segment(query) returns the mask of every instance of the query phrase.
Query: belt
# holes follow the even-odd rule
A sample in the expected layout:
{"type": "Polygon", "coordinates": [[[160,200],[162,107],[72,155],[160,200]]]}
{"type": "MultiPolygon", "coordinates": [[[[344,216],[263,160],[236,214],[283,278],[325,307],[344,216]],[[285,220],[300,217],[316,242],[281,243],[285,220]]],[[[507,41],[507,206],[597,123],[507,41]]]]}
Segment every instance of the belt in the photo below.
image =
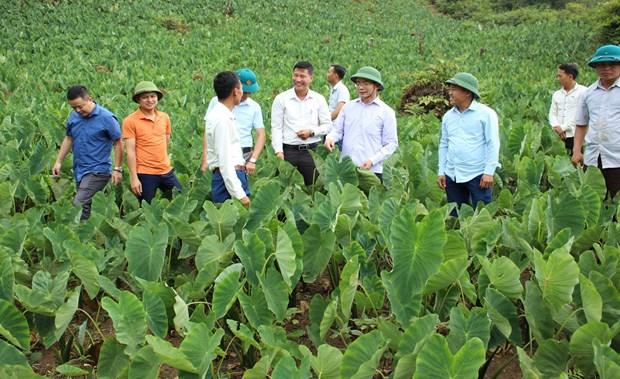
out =
{"type": "MultiPolygon", "coordinates": [[[[236,165],[235,168],[236,171],[239,171],[246,172],[246,170],[245,166],[241,165],[236,165]]],[[[220,171],[219,167],[217,167],[211,172],[216,173],[220,173],[220,171]]]]}
{"type": "Polygon", "coordinates": [[[291,145],[287,144],[283,144],[283,149],[294,150],[310,150],[315,149],[318,145],[317,141],[316,143],[307,144],[291,145]]]}
{"type": "Polygon", "coordinates": [[[242,151],[243,153],[247,153],[252,152],[253,148],[251,147],[242,147],[242,151]]]}

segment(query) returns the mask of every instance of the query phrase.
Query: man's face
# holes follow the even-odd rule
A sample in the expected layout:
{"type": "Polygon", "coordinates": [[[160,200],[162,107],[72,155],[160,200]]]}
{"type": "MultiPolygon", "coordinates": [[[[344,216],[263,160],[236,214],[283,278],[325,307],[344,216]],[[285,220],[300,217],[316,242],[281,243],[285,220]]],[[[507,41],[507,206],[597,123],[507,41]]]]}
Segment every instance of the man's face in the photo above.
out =
{"type": "Polygon", "coordinates": [[[450,103],[453,105],[462,105],[467,104],[470,100],[472,96],[470,92],[456,85],[450,84],[448,91],[449,93],[450,103]]]}
{"type": "Polygon", "coordinates": [[[565,87],[569,85],[572,81],[573,80],[571,75],[567,74],[564,70],[560,69],[557,70],[556,78],[560,84],[561,86],[565,87]]]}
{"type": "Polygon", "coordinates": [[[95,104],[89,96],[85,98],[81,97],[71,100],[67,100],[72,109],[83,117],[87,117],[95,108],[95,104]]]}
{"type": "Polygon", "coordinates": [[[238,83],[238,84],[233,90],[234,105],[239,105],[242,100],[243,96],[244,98],[244,92],[243,94],[241,82],[238,83]]]}
{"type": "Polygon", "coordinates": [[[339,77],[338,76],[335,72],[332,66],[328,70],[326,77],[328,82],[328,83],[332,84],[332,85],[337,83],[339,81],[339,77]]]}
{"type": "Polygon", "coordinates": [[[620,62],[605,62],[603,63],[598,63],[595,65],[595,69],[600,79],[608,81],[614,81],[620,77],[620,62]]]}
{"type": "Polygon", "coordinates": [[[147,92],[139,95],[138,100],[139,107],[145,110],[154,110],[156,107],[158,103],[158,97],[157,93],[153,92],[147,92]]]}
{"type": "Polygon", "coordinates": [[[312,81],[312,76],[307,69],[302,69],[296,68],[293,72],[292,79],[295,90],[304,92],[307,91],[312,81]]]}
{"type": "Polygon", "coordinates": [[[363,101],[368,99],[372,99],[377,96],[378,90],[378,85],[371,81],[365,79],[356,79],[355,84],[357,91],[358,95],[363,101]]]}

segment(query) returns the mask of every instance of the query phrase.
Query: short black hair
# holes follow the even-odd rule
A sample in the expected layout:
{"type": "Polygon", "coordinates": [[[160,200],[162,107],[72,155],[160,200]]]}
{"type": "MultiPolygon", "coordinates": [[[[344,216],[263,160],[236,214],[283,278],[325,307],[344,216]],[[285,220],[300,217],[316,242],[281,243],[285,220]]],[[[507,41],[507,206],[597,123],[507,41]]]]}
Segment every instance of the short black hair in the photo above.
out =
{"type": "Polygon", "coordinates": [[[213,81],[213,87],[217,96],[219,100],[223,100],[229,97],[232,93],[235,88],[240,88],[241,84],[238,76],[235,72],[229,71],[225,71],[217,74],[213,81]]]}
{"type": "Polygon", "coordinates": [[[578,76],[579,72],[578,67],[576,64],[572,63],[563,63],[565,64],[560,64],[558,67],[559,69],[564,71],[566,74],[570,75],[576,80],[578,76]]]}
{"type": "Polygon", "coordinates": [[[332,68],[334,72],[338,75],[339,79],[343,79],[346,73],[346,69],[342,66],[338,64],[332,64],[330,67],[332,68]]]}
{"type": "Polygon", "coordinates": [[[90,94],[87,88],[83,85],[77,85],[70,87],[67,92],[67,100],[71,101],[77,99],[77,98],[81,98],[85,99],[89,97],[91,95],[90,94]]]}
{"type": "Polygon", "coordinates": [[[300,61],[296,63],[293,68],[293,72],[296,69],[304,69],[308,71],[309,75],[313,76],[313,67],[311,63],[307,61],[300,61]]]}

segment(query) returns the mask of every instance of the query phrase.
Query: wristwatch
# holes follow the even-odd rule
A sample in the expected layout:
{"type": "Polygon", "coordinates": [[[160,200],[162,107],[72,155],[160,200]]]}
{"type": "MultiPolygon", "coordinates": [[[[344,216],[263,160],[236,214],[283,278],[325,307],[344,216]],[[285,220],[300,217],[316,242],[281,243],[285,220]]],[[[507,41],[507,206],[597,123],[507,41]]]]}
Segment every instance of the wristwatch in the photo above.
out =
{"type": "Polygon", "coordinates": [[[258,159],[252,158],[251,158],[247,161],[250,163],[256,164],[257,160],[258,159]]]}
{"type": "Polygon", "coordinates": [[[122,173],[122,167],[120,166],[116,166],[113,168],[113,172],[114,171],[121,173],[122,173]]]}

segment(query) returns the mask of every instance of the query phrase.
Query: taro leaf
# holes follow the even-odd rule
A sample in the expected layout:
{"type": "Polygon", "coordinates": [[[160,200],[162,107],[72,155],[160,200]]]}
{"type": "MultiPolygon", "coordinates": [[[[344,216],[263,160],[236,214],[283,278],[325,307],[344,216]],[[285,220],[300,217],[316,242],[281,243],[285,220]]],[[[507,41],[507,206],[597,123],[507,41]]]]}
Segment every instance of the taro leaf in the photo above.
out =
{"type": "Polygon", "coordinates": [[[121,292],[121,291],[112,280],[105,276],[99,274],[98,279],[98,283],[101,289],[114,299],[117,300],[121,292]]]}
{"type": "Polygon", "coordinates": [[[238,240],[235,242],[234,249],[235,253],[243,265],[248,282],[253,286],[259,286],[258,277],[261,273],[266,260],[266,250],[265,245],[256,233],[244,233],[243,240],[238,240]]]}
{"type": "Polygon", "coordinates": [[[187,358],[197,367],[200,377],[205,377],[213,360],[217,355],[216,350],[218,349],[221,339],[224,334],[223,330],[218,328],[213,334],[205,323],[198,323],[191,326],[185,338],[180,346],[180,351],[184,353],[187,358]]]}
{"type": "Polygon", "coordinates": [[[54,323],[55,327],[54,342],[58,340],[65,332],[65,331],[71,322],[75,313],[77,310],[79,302],[79,296],[82,288],[78,286],[71,292],[68,297],[66,302],[59,307],[55,315],[55,319],[54,323]]]}
{"type": "Polygon", "coordinates": [[[288,289],[280,274],[272,267],[269,267],[265,275],[258,278],[264,294],[269,310],[275,315],[277,320],[281,321],[284,318],[288,303],[288,289]]]}
{"type": "Polygon", "coordinates": [[[438,316],[434,314],[430,314],[419,318],[415,318],[406,329],[400,341],[398,349],[398,355],[399,359],[394,371],[394,379],[408,379],[412,377],[416,368],[416,361],[417,355],[430,335],[433,335],[439,322],[438,316]]]}
{"type": "Polygon", "coordinates": [[[213,294],[213,300],[212,309],[218,319],[224,316],[228,311],[235,301],[238,293],[243,283],[239,281],[243,267],[242,263],[236,263],[225,268],[218,276],[215,280],[215,286],[213,294]]]}
{"type": "Polygon", "coordinates": [[[440,379],[466,379],[477,378],[479,369],[485,361],[485,350],[482,342],[479,338],[475,337],[469,340],[454,354],[451,351],[445,338],[436,334],[430,337],[419,353],[416,361],[417,363],[413,379],[425,379],[429,378],[440,379]]]}
{"type": "Polygon", "coordinates": [[[173,323],[175,327],[175,329],[181,336],[185,336],[185,331],[189,325],[190,319],[188,306],[184,300],[177,293],[175,296],[175,302],[173,307],[174,311],[173,323]]]}
{"type": "Polygon", "coordinates": [[[297,267],[296,264],[296,253],[292,245],[291,239],[285,231],[280,227],[278,227],[277,238],[277,242],[275,254],[281,274],[288,288],[292,288],[293,286],[291,279],[295,273],[297,267]]]}
{"type": "Polygon", "coordinates": [[[304,249],[303,262],[303,272],[304,282],[309,283],[313,283],[325,269],[331,258],[333,253],[336,237],[333,231],[321,231],[320,227],[316,224],[312,224],[303,234],[304,249]]]}
{"type": "Polygon", "coordinates": [[[544,379],[540,372],[535,366],[533,361],[521,347],[517,347],[520,368],[524,379],[544,379]]]}
{"type": "Polygon", "coordinates": [[[478,337],[482,342],[486,350],[490,337],[491,321],[484,309],[476,307],[470,310],[461,305],[451,309],[450,316],[450,333],[447,339],[452,351],[456,351],[462,347],[467,341],[474,337],[478,337]]]}
{"type": "Polygon", "coordinates": [[[595,369],[594,362],[594,357],[593,342],[597,340],[604,344],[608,344],[611,338],[609,326],[606,324],[601,322],[593,321],[580,326],[572,335],[569,344],[570,353],[577,367],[582,370],[583,374],[588,377],[593,374],[595,369]]]}
{"type": "Polygon", "coordinates": [[[243,291],[239,291],[238,295],[238,299],[244,314],[251,325],[255,329],[262,325],[268,325],[272,323],[273,319],[272,315],[269,310],[268,305],[263,292],[259,287],[253,287],[252,290],[251,296],[246,295],[243,291]]]}
{"type": "Polygon", "coordinates": [[[279,183],[275,181],[272,181],[261,187],[252,199],[252,203],[250,208],[248,220],[245,227],[248,231],[253,232],[260,226],[262,222],[271,218],[278,209],[282,199],[279,191],[280,187],[279,183]]]}
{"type": "Polygon", "coordinates": [[[347,261],[340,276],[339,288],[340,292],[340,304],[342,315],[344,316],[343,323],[347,323],[351,315],[351,309],[356,291],[358,286],[360,265],[358,262],[358,256],[356,255],[347,261]]]}
{"type": "Polygon", "coordinates": [[[102,379],[115,379],[123,376],[121,375],[128,370],[129,363],[129,359],[127,355],[125,355],[123,351],[124,347],[111,336],[104,341],[100,351],[99,359],[97,363],[97,378],[102,379]]]}
{"type": "Polygon", "coordinates": [[[372,187],[382,185],[380,180],[375,174],[375,173],[369,170],[358,168],[356,166],[356,170],[359,184],[358,185],[360,189],[366,193],[368,193],[372,187]]]}
{"type": "Polygon", "coordinates": [[[542,294],[537,284],[533,281],[528,281],[526,284],[526,292],[524,302],[524,313],[530,329],[536,340],[544,340],[553,336],[554,328],[554,324],[551,311],[545,302],[543,301],[542,294]]]}
{"type": "Polygon", "coordinates": [[[168,319],[164,303],[160,296],[151,288],[146,288],[143,293],[143,302],[146,313],[148,326],[153,334],[159,337],[163,338],[166,336],[168,329],[168,319]]]}
{"type": "Polygon", "coordinates": [[[340,379],[340,369],[343,356],[342,352],[336,348],[326,344],[323,344],[318,347],[316,356],[313,356],[310,350],[305,345],[299,345],[299,349],[303,355],[310,358],[310,364],[317,378],[324,379],[340,379]]]}
{"type": "Polygon", "coordinates": [[[461,279],[465,273],[468,265],[467,260],[468,260],[467,251],[462,238],[453,234],[448,234],[446,244],[444,248],[443,261],[438,271],[428,279],[424,290],[424,294],[431,294],[447,287],[461,279]]]}
{"type": "Polygon", "coordinates": [[[27,358],[17,348],[5,341],[0,339],[0,366],[9,365],[15,365],[20,366],[29,367],[27,358]]]}
{"type": "Polygon", "coordinates": [[[224,241],[227,236],[232,233],[234,227],[239,219],[239,213],[235,205],[231,202],[224,202],[219,209],[212,203],[208,201],[204,201],[203,208],[207,214],[207,218],[213,230],[219,237],[220,241],[224,241]]]}
{"type": "Polygon", "coordinates": [[[485,296],[485,304],[489,317],[493,323],[494,326],[498,328],[502,335],[516,344],[521,344],[521,337],[517,314],[517,310],[514,304],[508,300],[505,296],[498,291],[488,286],[485,296]]]}
{"type": "Polygon", "coordinates": [[[194,364],[180,349],[176,348],[169,342],[161,338],[147,334],[146,339],[148,343],[161,362],[177,369],[193,373],[198,373],[198,371],[194,364]]]}
{"type": "Polygon", "coordinates": [[[128,379],[152,379],[158,377],[159,368],[162,363],[153,350],[151,346],[147,345],[138,350],[132,358],[129,368],[128,375],[128,379]]]}
{"type": "Polygon", "coordinates": [[[387,346],[381,334],[377,329],[359,337],[349,345],[343,356],[340,372],[341,378],[360,379],[371,379],[375,373],[380,360],[387,346]]]}
{"type": "Polygon", "coordinates": [[[102,306],[108,313],[112,320],[115,331],[116,339],[121,343],[127,345],[125,351],[128,355],[133,356],[137,352],[139,347],[144,341],[147,329],[146,314],[143,305],[140,301],[134,294],[124,290],[120,295],[118,303],[108,297],[104,297],[101,302],[102,306]]]}
{"type": "MultiPolygon", "coordinates": [[[[359,189],[352,185],[347,183],[342,189],[340,196],[332,196],[332,205],[340,205],[341,209],[340,213],[353,217],[363,208],[362,199],[362,194],[359,189]]],[[[330,186],[330,191],[336,190],[330,186]]],[[[332,192],[330,192],[331,196],[332,192]]]]}
{"type": "Polygon", "coordinates": [[[551,308],[552,312],[557,312],[565,305],[572,302],[573,289],[579,280],[579,267],[568,251],[568,245],[565,246],[552,252],[546,262],[540,253],[536,252],[534,256],[535,275],[542,294],[543,298],[551,308]]]}
{"type": "Polygon", "coordinates": [[[128,263],[128,271],[133,275],[149,281],[156,281],[160,279],[162,269],[164,264],[166,248],[168,243],[168,231],[166,227],[159,228],[154,234],[148,226],[135,226],[130,232],[126,245],[125,252],[128,263]]]}
{"type": "Polygon", "coordinates": [[[443,217],[441,211],[435,211],[428,215],[420,222],[416,222],[413,214],[406,209],[394,220],[391,229],[391,251],[393,268],[391,272],[382,271],[382,278],[388,294],[392,310],[400,324],[404,326],[408,325],[410,319],[419,313],[421,306],[421,294],[428,278],[438,271],[442,261],[444,245],[446,241],[446,235],[443,217]]]}
{"type": "Polygon", "coordinates": [[[30,346],[30,332],[27,320],[24,316],[11,302],[1,299],[0,300],[0,334],[10,342],[23,350],[28,350],[30,346]]]}
{"type": "Polygon", "coordinates": [[[263,379],[268,378],[268,374],[271,366],[271,361],[273,360],[273,356],[263,356],[252,368],[245,371],[243,375],[242,379],[263,379]]]}
{"type": "Polygon", "coordinates": [[[583,308],[587,321],[601,321],[603,305],[603,302],[601,296],[592,282],[582,274],[579,275],[580,292],[583,308]]]}
{"type": "Polygon", "coordinates": [[[255,348],[260,350],[260,346],[254,337],[254,332],[246,325],[234,320],[228,319],[227,318],[226,322],[230,331],[240,340],[242,341],[244,354],[246,354],[250,346],[254,346],[255,348]]]}
{"type": "Polygon", "coordinates": [[[549,339],[548,340],[540,341],[534,357],[534,364],[535,366],[545,378],[554,378],[559,377],[562,373],[566,371],[569,357],[569,352],[568,343],[565,341],[560,341],[549,339]]]}
{"type": "Polygon", "coordinates": [[[620,317],[620,292],[612,280],[608,276],[604,275],[599,272],[594,271],[588,276],[596,288],[602,299],[604,299],[602,313],[602,321],[611,324],[615,323],[620,317]]]}
{"type": "Polygon", "coordinates": [[[222,243],[218,236],[214,234],[204,236],[196,253],[195,261],[198,268],[202,268],[206,265],[211,264],[216,264],[224,258],[231,250],[232,246],[235,241],[235,234],[229,234],[222,243]]]}
{"type": "Polygon", "coordinates": [[[68,252],[71,263],[71,271],[79,278],[87,293],[90,299],[94,299],[99,292],[99,273],[96,264],[77,251],[68,252]]]}
{"type": "Polygon", "coordinates": [[[273,379],[301,379],[300,374],[295,361],[290,355],[286,354],[278,361],[274,367],[271,377],[273,379]]]}
{"type": "Polygon", "coordinates": [[[586,213],[586,221],[589,226],[597,226],[602,206],[602,199],[596,192],[593,188],[588,185],[583,185],[579,190],[579,196],[578,194],[579,201],[583,206],[586,213]]]}
{"type": "Polygon", "coordinates": [[[593,340],[594,362],[597,372],[599,375],[600,379],[615,379],[620,378],[620,355],[613,349],[597,340],[593,340]]]}
{"type": "Polygon", "coordinates": [[[15,280],[13,267],[11,258],[8,253],[0,249],[0,299],[11,301],[13,300],[13,289],[15,280]]]}
{"type": "Polygon", "coordinates": [[[593,189],[601,200],[605,197],[607,191],[604,178],[601,171],[596,167],[589,167],[585,172],[581,178],[583,185],[586,185],[593,189]]]}
{"type": "Polygon", "coordinates": [[[335,296],[325,309],[320,323],[319,330],[319,336],[321,341],[324,341],[331,326],[336,319],[337,315],[338,296],[335,296]]]}
{"type": "Polygon", "coordinates": [[[342,186],[347,183],[357,186],[358,184],[358,180],[356,166],[353,162],[350,157],[344,157],[340,160],[335,154],[331,154],[325,159],[325,163],[321,175],[326,183],[338,183],[342,186]]]}
{"type": "Polygon", "coordinates": [[[580,201],[564,190],[554,197],[551,192],[548,192],[547,199],[547,208],[545,212],[545,217],[548,230],[547,239],[549,241],[559,232],[566,227],[570,228],[574,236],[579,236],[584,230],[586,222],[586,211],[580,201]]]}
{"type": "Polygon", "coordinates": [[[0,365],[0,377],[4,379],[45,379],[45,377],[35,374],[30,367],[21,366],[13,365],[0,365]]]}
{"type": "Polygon", "coordinates": [[[309,337],[316,347],[322,343],[320,336],[320,324],[323,319],[325,311],[330,302],[319,294],[315,294],[312,299],[310,303],[309,316],[310,324],[308,328],[308,333],[309,337]]]}
{"type": "Polygon", "coordinates": [[[63,364],[61,365],[56,367],[55,371],[66,377],[72,377],[83,376],[88,374],[88,371],[85,370],[75,366],[68,364],[63,364]]]}
{"type": "Polygon", "coordinates": [[[483,257],[478,257],[484,271],[493,287],[510,299],[515,300],[520,299],[523,289],[520,280],[520,270],[510,258],[503,256],[495,258],[492,262],[483,257]]]}

